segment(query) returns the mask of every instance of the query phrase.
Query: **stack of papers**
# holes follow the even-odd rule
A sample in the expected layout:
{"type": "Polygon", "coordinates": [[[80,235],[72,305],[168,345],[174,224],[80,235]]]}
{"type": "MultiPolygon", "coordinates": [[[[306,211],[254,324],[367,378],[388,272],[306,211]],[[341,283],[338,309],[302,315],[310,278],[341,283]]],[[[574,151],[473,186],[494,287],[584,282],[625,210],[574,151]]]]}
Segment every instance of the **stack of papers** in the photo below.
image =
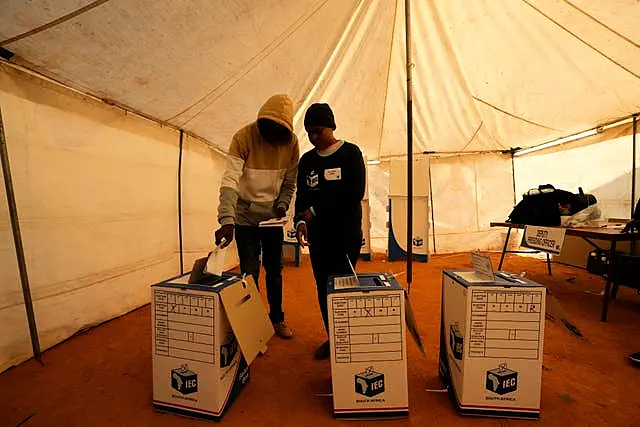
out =
{"type": "Polygon", "coordinates": [[[281,227],[285,225],[288,221],[288,218],[284,217],[282,218],[273,218],[259,223],[259,227],[281,227]]]}

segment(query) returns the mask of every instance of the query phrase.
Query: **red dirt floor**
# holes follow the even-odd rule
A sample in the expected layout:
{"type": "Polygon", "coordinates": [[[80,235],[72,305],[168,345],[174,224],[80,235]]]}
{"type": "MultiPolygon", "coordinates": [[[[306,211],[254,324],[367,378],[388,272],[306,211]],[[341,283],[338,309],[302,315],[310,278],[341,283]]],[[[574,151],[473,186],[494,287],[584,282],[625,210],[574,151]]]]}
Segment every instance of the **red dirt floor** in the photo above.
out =
{"type": "MultiPolygon", "coordinates": [[[[303,256],[301,267],[287,266],[284,271],[286,318],[296,334],[291,342],[274,337],[270,342],[267,353],[252,364],[250,382],[220,422],[224,425],[263,425],[318,426],[344,424],[354,425],[546,426],[640,426],[640,370],[625,360],[628,354],[640,350],[640,295],[628,288],[621,288],[617,299],[610,304],[608,323],[600,323],[602,279],[575,268],[553,263],[553,276],[547,276],[545,263],[539,259],[511,256],[505,261],[504,270],[527,273],[527,277],[547,285],[585,335],[584,340],[570,335],[556,323],[546,320],[541,418],[537,421],[461,417],[457,415],[447,394],[427,390],[442,388],[437,374],[442,270],[446,268],[470,268],[470,256],[466,255],[435,256],[427,263],[414,263],[414,277],[410,297],[427,353],[426,360],[411,340],[407,341],[410,415],[407,419],[379,421],[339,421],[331,416],[330,361],[315,361],[312,357],[314,350],[325,338],[317,305],[309,259],[303,256]]],[[[216,423],[156,412],[152,409],[151,344],[150,309],[149,305],[76,336],[45,352],[42,359],[45,366],[31,360],[0,374],[0,426],[192,426],[216,423]]],[[[404,262],[389,263],[379,258],[371,262],[359,262],[357,270],[363,272],[392,271],[404,283],[404,262]]],[[[495,266],[499,257],[492,255],[495,266]]]]}

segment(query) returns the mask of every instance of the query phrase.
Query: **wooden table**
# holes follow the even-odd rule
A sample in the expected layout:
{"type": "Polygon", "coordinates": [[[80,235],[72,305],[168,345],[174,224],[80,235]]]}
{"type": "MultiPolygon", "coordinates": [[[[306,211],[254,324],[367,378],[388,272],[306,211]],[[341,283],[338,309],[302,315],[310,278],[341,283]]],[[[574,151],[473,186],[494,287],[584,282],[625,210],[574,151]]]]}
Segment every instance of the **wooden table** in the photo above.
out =
{"type": "MultiPolygon", "coordinates": [[[[601,322],[606,322],[607,318],[608,303],[611,298],[611,290],[613,273],[615,268],[615,254],[617,242],[626,241],[635,241],[640,240],[640,233],[622,233],[620,229],[592,228],[548,227],[551,228],[563,228],[566,230],[565,235],[580,237],[596,248],[602,250],[591,239],[597,239],[611,242],[610,243],[608,262],[608,270],[602,307],[601,318],[601,322]]],[[[524,229],[527,225],[501,222],[491,222],[490,227],[506,227],[508,229],[498,269],[501,270],[506,252],[519,252],[521,251],[507,251],[507,246],[512,228],[520,229],[524,229]]],[[[549,256],[547,253],[547,258],[549,273],[551,275],[549,256]]]]}

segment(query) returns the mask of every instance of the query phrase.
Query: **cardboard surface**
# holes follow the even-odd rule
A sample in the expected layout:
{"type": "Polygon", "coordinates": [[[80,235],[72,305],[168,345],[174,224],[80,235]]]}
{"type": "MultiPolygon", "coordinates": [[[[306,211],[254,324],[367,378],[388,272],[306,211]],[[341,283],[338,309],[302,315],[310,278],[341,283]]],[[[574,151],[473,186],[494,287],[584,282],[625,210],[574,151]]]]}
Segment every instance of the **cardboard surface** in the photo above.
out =
{"type": "Polygon", "coordinates": [[[498,278],[493,282],[478,283],[465,280],[460,271],[444,271],[442,281],[443,293],[440,352],[441,375],[450,383],[457,407],[463,413],[513,417],[539,417],[540,408],[541,374],[543,353],[546,287],[525,279],[515,282],[498,278]]]}
{"type": "Polygon", "coordinates": [[[334,283],[336,278],[330,278],[328,302],[334,415],[338,417],[368,416],[381,417],[392,415],[408,415],[407,371],[406,366],[406,337],[404,291],[390,274],[358,274],[360,286],[336,290],[334,283]]]}
{"type": "Polygon", "coordinates": [[[247,362],[251,364],[260,351],[264,349],[268,341],[274,334],[274,329],[266,311],[264,304],[252,277],[248,274],[238,286],[227,287],[220,291],[221,298],[227,315],[247,362]]]}
{"type": "MultiPolygon", "coordinates": [[[[219,419],[249,380],[249,365],[257,353],[256,348],[262,349],[273,332],[267,334],[262,326],[266,313],[264,306],[259,298],[253,282],[243,282],[238,275],[224,273],[223,277],[201,275],[199,283],[189,283],[190,275],[151,286],[153,391],[153,404],[156,409],[205,418],[219,419]],[[248,330],[247,325],[258,325],[255,331],[248,330]]],[[[203,267],[202,260],[197,260],[194,270],[200,271],[203,267]]]]}

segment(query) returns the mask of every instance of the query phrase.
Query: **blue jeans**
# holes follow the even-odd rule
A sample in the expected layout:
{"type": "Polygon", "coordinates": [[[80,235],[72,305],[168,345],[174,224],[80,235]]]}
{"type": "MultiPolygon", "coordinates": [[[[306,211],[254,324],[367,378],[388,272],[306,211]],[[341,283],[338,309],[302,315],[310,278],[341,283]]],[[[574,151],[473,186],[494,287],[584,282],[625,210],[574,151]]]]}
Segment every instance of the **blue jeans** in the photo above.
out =
{"type": "Polygon", "coordinates": [[[235,225],[235,235],[240,261],[240,269],[242,274],[252,274],[257,287],[260,270],[260,254],[262,254],[262,261],[266,274],[266,288],[270,320],[274,323],[282,322],[285,318],[282,309],[282,295],[283,291],[282,274],[283,263],[282,259],[283,227],[264,227],[235,225]]]}

